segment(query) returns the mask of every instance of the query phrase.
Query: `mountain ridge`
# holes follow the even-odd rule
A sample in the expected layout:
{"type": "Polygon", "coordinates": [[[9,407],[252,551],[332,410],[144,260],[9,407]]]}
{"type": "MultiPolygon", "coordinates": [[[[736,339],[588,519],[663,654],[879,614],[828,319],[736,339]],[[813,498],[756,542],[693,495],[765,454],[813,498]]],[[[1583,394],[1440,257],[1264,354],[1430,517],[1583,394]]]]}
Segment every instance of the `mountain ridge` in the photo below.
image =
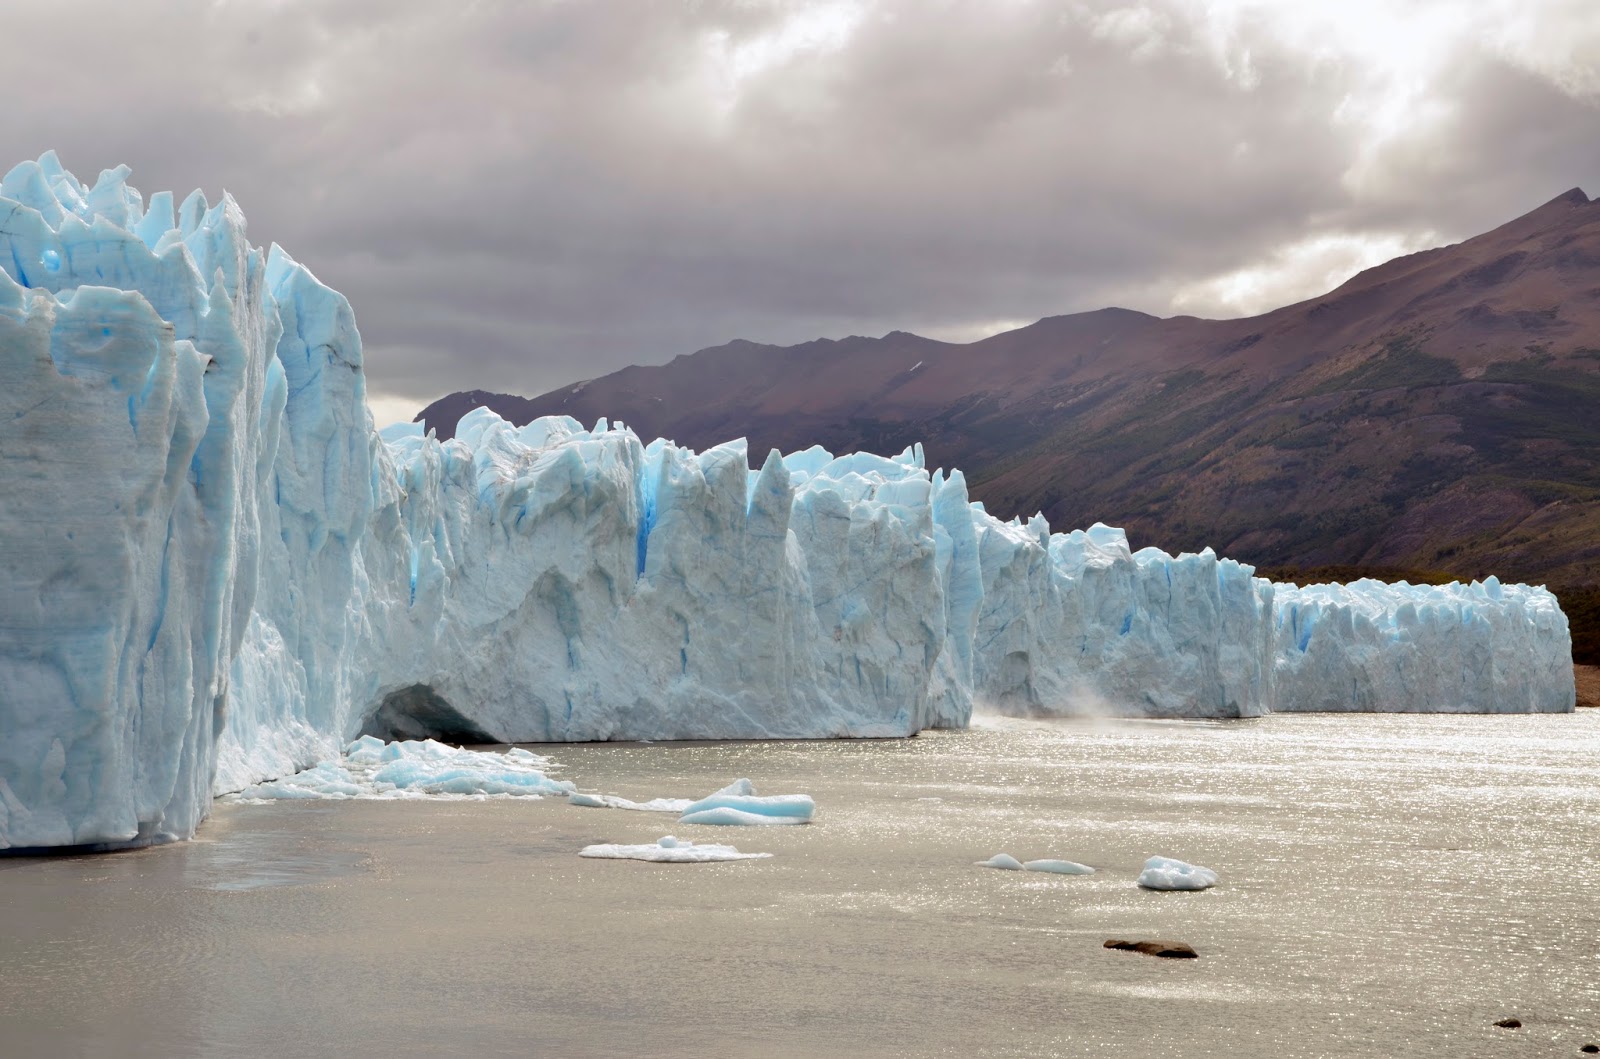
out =
{"type": "Polygon", "coordinates": [[[920,440],[931,464],[962,467],[975,498],[1002,515],[1044,513],[1058,528],[1104,521],[1124,525],[1132,537],[1174,549],[1208,545],[1243,561],[1287,571],[1332,565],[1543,581],[1562,588],[1564,605],[1581,613],[1600,579],[1600,205],[1577,187],[1498,227],[1460,242],[1398,257],[1358,273],[1325,294],[1242,319],[1160,317],[1116,307],[1050,317],[969,343],[947,343],[902,331],[778,346],[740,340],[686,354],[664,365],[631,367],[531,398],[475,393],[443,397],[416,417],[438,427],[482,403],[517,423],[548,413],[625,421],[639,432],[701,447],[745,435],[754,453],[820,444],[833,450],[897,451],[920,440]]]}

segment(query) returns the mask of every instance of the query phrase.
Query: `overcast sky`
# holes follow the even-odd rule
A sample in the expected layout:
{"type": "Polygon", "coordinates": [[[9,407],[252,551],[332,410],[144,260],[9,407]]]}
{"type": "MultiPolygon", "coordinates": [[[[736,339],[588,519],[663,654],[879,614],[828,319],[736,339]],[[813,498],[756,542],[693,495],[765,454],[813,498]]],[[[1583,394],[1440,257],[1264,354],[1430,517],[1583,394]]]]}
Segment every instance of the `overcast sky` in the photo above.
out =
{"type": "Polygon", "coordinates": [[[0,123],[10,163],[54,147],[82,179],[125,161],[141,190],[230,190],[248,214],[253,242],[276,241],[352,301],[363,336],[375,412],[392,422],[449,390],[479,388],[528,394],[737,338],[779,343],[901,329],[963,341],[1044,316],[1117,304],[1161,314],[1244,315],[1319,293],[1366,265],[1493,227],[1575,185],[1600,194],[1600,4],[1592,0],[1065,2],[1014,0],[842,0],[835,2],[584,0],[232,0],[138,3],[79,0],[68,7],[34,2],[6,11],[9,96],[0,123]]]}

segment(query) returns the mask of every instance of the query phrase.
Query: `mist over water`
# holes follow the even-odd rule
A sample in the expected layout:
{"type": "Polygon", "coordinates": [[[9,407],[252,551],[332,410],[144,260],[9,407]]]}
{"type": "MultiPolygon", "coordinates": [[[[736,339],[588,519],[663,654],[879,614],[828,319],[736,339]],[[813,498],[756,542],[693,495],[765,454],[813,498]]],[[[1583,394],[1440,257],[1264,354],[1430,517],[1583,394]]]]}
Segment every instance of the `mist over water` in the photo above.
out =
{"type": "Polygon", "coordinates": [[[1223,722],[976,719],[973,729],[906,740],[541,747],[582,787],[637,799],[700,795],[746,775],[765,793],[807,791],[818,799],[817,823],[801,828],[685,828],[670,816],[568,806],[564,801],[222,804],[196,842],[109,856],[0,861],[0,1037],[8,1054],[230,1055],[1075,1055],[1392,1056],[1571,1054],[1600,1035],[1600,904],[1594,889],[1595,818],[1600,805],[1600,713],[1548,716],[1282,716],[1223,722]],[[771,860],[708,866],[581,860],[575,852],[589,842],[649,842],[666,833],[776,854],[771,860]],[[1157,853],[1216,868],[1222,885],[1206,893],[1151,894],[1133,886],[1140,864],[1157,853]],[[1072,858],[1100,869],[1084,877],[984,870],[971,863],[1002,851],[1021,858],[1072,858]],[[1192,943],[1200,960],[1167,961],[1100,948],[1112,936],[1192,943]],[[1516,1032],[1490,1025],[1508,1015],[1526,1024],[1516,1032]]]}

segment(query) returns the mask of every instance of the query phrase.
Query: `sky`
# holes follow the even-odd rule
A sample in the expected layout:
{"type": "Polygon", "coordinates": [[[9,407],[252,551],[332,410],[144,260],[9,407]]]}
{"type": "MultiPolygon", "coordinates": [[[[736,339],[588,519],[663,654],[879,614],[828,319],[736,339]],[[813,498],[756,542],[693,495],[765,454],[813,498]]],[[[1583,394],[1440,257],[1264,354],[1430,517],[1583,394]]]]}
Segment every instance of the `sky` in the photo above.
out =
{"type": "Polygon", "coordinates": [[[52,148],[83,180],[125,162],[141,190],[231,192],[247,214],[252,242],[277,242],[352,301],[364,343],[371,400],[379,424],[410,418],[426,401],[460,388],[529,394],[739,338],[780,344],[900,329],[963,342],[1051,315],[1117,305],[1163,315],[1244,316],[1324,292],[1367,265],[1487,230],[1577,185],[1600,195],[1600,5],[1590,0],[1210,0],[1047,2],[1040,0],[501,0],[80,0],[7,9],[7,73],[14,92],[0,119],[10,164],[52,148]]]}

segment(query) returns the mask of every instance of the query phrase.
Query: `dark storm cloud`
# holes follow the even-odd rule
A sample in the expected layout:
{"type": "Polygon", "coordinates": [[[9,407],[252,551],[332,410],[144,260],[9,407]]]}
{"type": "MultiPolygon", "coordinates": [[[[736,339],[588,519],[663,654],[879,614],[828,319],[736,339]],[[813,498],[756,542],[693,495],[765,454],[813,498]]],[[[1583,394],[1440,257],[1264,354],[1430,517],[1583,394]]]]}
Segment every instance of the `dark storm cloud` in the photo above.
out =
{"type": "Polygon", "coordinates": [[[81,177],[125,160],[143,189],[228,188],[247,210],[253,239],[277,241],[352,299],[363,332],[373,392],[422,401],[453,388],[530,392],[739,337],[778,342],[900,328],[951,335],[1117,301],[1160,313],[1175,303],[1227,312],[1206,281],[1261,262],[1313,235],[1461,238],[1600,174],[1600,115],[1583,74],[1600,34],[1584,6],[1517,5],[1522,29],[1501,47],[1480,22],[1441,46],[1437,18],[1418,31],[1416,65],[1396,72],[1392,52],[1324,47],[1315,25],[1285,23],[1281,9],[1244,4],[1224,17],[1179,0],[1141,5],[959,2],[439,3],[398,0],[267,0],[139,6],[91,1],[74,5],[70,22],[44,4],[7,16],[13,39],[37,43],[12,53],[13,95],[0,124],[14,160],[54,146],[81,177]],[[1405,108],[1381,112],[1403,87],[1405,108]]]}

